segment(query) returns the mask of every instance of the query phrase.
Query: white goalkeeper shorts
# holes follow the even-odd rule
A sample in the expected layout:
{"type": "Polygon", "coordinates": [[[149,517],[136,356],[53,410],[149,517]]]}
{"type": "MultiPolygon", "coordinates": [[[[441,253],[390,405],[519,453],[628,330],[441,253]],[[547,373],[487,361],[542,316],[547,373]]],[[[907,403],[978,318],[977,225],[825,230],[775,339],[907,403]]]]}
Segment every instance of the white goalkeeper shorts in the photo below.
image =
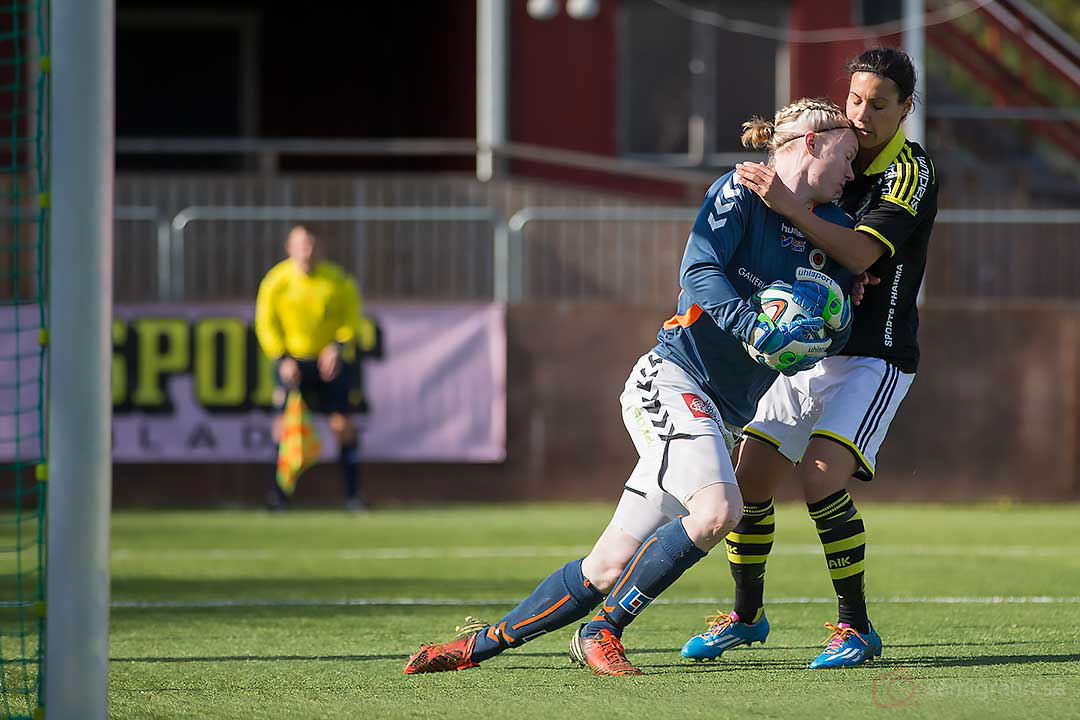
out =
{"type": "Polygon", "coordinates": [[[833,440],[851,450],[859,464],[854,476],[867,481],[874,477],[876,457],[890,425],[916,375],[901,372],[896,366],[878,358],[849,356],[827,357],[812,368],[790,377],[780,375],[758,404],[755,416],[744,432],[777,448],[786,458],[797,463],[802,459],[811,437],[820,436],[833,440]]]}
{"type": "Polygon", "coordinates": [[[649,352],[639,360],[630,373],[620,398],[624,423],[639,454],[639,460],[625,485],[623,496],[614,515],[613,524],[641,541],[669,520],[688,513],[686,503],[700,489],[718,483],[737,484],[730,453],[741,432],[740,428],[724,422],[716,406],[693,378],[677,364],[649,352]]]}

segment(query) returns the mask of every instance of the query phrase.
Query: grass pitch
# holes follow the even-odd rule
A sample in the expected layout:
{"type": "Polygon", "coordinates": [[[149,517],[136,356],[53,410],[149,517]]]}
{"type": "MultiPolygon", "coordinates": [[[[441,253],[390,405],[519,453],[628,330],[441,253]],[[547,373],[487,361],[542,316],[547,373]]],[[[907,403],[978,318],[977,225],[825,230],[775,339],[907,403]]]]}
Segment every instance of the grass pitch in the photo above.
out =
{"type": "Polygon", "coordinates": [[[703,628],[705,614],[731,608],[732,586],[723,552],[714,552],[685,575],[634,623],[623,636],[630,658],[647,673],[643,678],[598,678],[570,663],[565,652],[570,630],[555,632],[465,672],[404,677],[403,662],[420,642],[447,640],[466,614],[497,620],[554,568],[584,554],[606,523],[612,507],[600,505],[456,506],[448,508],[382,510],[365,515],[301,512],[276,515],[255,512],[117,513],[113,515],[110,716],[117,718],[516,718],[843,718],[850,717],[915,718],[1080,717],[1080,507],[880,505],[860,505],[868,529],[867,582],[871,616],[884,640],[884,658],[857,670],[810,671],[806,666],[827,634],[821,623],[835,620],[835,600],[812,524],[800,505],[778,507],[776,544],[767,569],[766,610],[773,628],[766,646],[731,650],[716,663],[692,664],[677,655],[682,642],[703,628]]]}

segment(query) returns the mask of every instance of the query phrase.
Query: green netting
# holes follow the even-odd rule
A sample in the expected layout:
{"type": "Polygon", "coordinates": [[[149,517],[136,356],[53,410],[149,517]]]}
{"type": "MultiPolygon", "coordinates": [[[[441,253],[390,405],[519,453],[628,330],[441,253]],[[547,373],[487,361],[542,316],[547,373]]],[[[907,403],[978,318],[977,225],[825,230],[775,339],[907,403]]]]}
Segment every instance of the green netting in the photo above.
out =
{"type": "Polygon", "coordinates": [[[47,345],[44,271],[48,205],[47,138],[48,116],[48,0],[0,0],[0,718],[43,718],[42,660],[44,649],[45,513],[44,413],[46,349],[47,345]]]}

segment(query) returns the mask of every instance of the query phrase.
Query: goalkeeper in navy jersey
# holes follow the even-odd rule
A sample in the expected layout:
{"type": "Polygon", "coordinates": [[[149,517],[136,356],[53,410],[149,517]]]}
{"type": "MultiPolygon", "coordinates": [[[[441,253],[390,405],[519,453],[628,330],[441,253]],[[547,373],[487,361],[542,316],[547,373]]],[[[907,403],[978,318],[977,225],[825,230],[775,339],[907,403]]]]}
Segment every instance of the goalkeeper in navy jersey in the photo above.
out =
{"type": "Polygon", "coordinates": [[[802,486],[809,514],[817,529],[838,601],[837,623],[824,623],[829,630],[824,650],[811,660],[810,668],[854,667],[882,654],[882,639],[869,619],[865,600],[864,563],[867,542],[862,518],[845,486],[852,476],[869,481],[875,474],[877,454],[900,404],[913,382],[919,358],[917,300],[937,208],[938,182],[934,165],[921,146],[906,139],[900,125],[913,103],[917,73],[909,56],[893,48],[870,48],[847,64],[850,77],[846,111],[859,137],[856,176],[845,188],[839,203],[857,219],[854,229],[826,222],[807,212],[792,189],[769,167],[754,163],[737,166],[740,183],[753,190],[808,237],[810,242],[857,274],[868,269],[881,283],[867,288],[855,312],[851,338],[843,350],[807,371],[777,380],[760,402],[739,454],[737,476],[745,500],[744,518],[727,539],[730,570],[736,584],[733,612],[709,616],[706,631],[689,639],[681,653],[690,659],[714,659],[729,648],[764,641],[770,630],[763,607],[766,562],[773,543],[775,525],[772,498],[779,483],[795,480],[802,486]]]}
{"type": "MultiPolygon", "coordinates": [[[[852,275],[807,241],[728,172],[711,186],[689,237],[680,272],[681,291],[675,315],[658,332],[658,343],[632,368],[621,397],[623,421],[640,455],[610,522],[589,554],[556,570],[513,610],[493,625],[469,618],[454,642],[423,646],[406,663],[405,674],[465,669],[538,636],[593,615],[572,637],[571,654],[598,675],[626,676],[642,674],[627,658],[620,640],[624,629],[664,590],[719,543],[741,518],[743,506],[730,455],[737,436],[780,369],[790,374],[809,367],[844,344],[852,315],[839,287],[848,285],[852,275]],[[812,315],[778,326],[750,300],[759,289],[777,280],[792,284],[794,299],[812,315]],[[758,364],[747,350],[747,345],[768,364],[758,364]]],[[[853,176],[850,163],[857,151],[857,139],[841,109],[826,101],[803,100],[782,109],[771,122],[756,118],[745,125],[744,144],[768,149],[777,170],[805,205],[828,222],[852,226],[852,219],[831,202],[853,176]]]]}

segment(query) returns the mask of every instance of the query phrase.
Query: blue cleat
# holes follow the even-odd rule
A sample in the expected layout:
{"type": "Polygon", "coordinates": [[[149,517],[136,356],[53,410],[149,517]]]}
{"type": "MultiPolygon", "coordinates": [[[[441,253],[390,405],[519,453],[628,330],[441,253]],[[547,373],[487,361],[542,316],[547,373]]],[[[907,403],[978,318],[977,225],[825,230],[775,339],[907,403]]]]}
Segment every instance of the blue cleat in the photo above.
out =
{"type": "Polygon", "coordinates": [[[826,622],[824,626],[832,632],[826,641],[826,649],[810,663],[809,668],[838,668],[855,667],[882,655],[882,645],[881,638],[871,624],[868,633],[860,633],[846,623],[835,625],[826,622]]]}
{"type": "Polygon", "coordinates": [[[698,661],[716,659],[726,650],[742,645],[750,645],[755,642],[764,644],[769,632],[769,624],[763,613],[761,619],[755,624],[746,624],[740,621],[737,614],[733,611],[729,615],[720,613],[706,617],[708,626],[705,632],[689,639],[681,650],[681,655],[686,658],[698,661]]]}

